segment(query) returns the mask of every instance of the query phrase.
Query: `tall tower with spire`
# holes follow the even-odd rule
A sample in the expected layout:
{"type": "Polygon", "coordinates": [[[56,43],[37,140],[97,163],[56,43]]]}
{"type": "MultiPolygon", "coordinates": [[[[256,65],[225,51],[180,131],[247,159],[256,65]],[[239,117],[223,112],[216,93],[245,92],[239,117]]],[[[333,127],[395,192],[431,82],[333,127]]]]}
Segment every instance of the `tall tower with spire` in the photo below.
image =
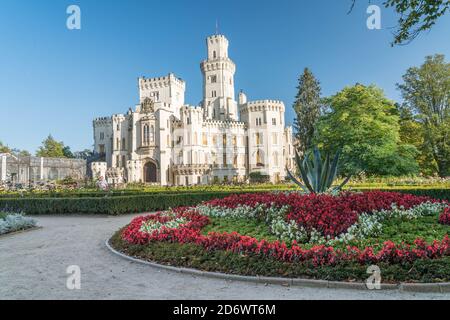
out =
{"type": "Polygon", "coordinates": [[[207,59],[201,63],[201,69],[203,76],[203,105],[205,112],[205,118],[213,120],[238,120],[237,107],[237,103],[235,99],[234,78],[236,67],[234,63],[228,56],[228,51],[229,43],[226,37],[222,35],[217,34],[207,38],[207,59]]]}

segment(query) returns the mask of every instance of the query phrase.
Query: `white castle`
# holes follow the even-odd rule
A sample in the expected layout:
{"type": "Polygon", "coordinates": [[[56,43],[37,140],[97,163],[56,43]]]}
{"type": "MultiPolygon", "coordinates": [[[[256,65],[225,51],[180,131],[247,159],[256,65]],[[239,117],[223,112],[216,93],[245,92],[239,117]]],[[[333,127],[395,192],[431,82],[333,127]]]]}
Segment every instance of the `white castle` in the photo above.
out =
{"type": "Polygon", "coordinates": [[[102,176],[107,178],[108,182],[116,184],[138,182],[165,185],[190,185],[247,181],[251,173],[257,172],[269,177],[270,181],[276,183],[286,178],[286,167],[292,167],[294,154],[292,132],[292,127],[285,127],[285,106],[283,102],[274,100],[247,101],[246,95],[241,91],[237,102],[235,98],[234,78],[236,67],[228,55],[229,42],[224,35],[214,35],[207,38],[207,59],[200,64],[203,77],[203,100],[198,107],[185,104],[185,82],[171,73],[167,76],[148,79],[144,77],[138,79],[140,101],[134,111],[130,108],[126,114],[119,114],[108,117],[95,119],[93,123],[94,131],[95,151],[104,157],[103,162],[94,162],[91,166],[94,176],[102,176]]]}

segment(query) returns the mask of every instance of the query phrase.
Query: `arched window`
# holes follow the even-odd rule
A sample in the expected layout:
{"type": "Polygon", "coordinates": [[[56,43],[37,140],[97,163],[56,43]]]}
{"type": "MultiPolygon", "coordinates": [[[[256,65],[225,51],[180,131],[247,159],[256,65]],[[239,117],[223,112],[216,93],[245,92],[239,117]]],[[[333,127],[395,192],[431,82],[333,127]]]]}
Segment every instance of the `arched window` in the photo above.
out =
{"type": "Polygon", "coordinates": [[[213,51],[213,58],[216,59],[217,58],[217,54],[216,51],[213,51]]]}
{"type": "Polygon", "coordinates": [[[122,149],[122,150],[126,150],[126,142],[125,138],[122,138],[122,147],[121,145],[122,149]]]}

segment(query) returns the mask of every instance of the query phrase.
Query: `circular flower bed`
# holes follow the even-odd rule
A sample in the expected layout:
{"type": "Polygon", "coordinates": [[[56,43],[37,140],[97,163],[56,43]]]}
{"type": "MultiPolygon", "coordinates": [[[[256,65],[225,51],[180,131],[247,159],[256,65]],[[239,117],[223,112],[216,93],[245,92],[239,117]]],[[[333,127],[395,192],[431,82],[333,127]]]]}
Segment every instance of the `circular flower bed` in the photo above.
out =
{"type": "Polygon", "coordinates": [[[136,218],[113,238],[112,244],[118,249],[139,257],[178,265],[198,267],[202,269],[246,274],[324,277],[328,279],[366,279],[365,269],[372,264],[382,265],[391,280],[423,280],[442,281],[450,278],[450,240],[448,236],[449,207],[448,203],[429,198],[397,193],[376,191],[360,193],[343,193],[338,196],[292,193],[269,193],[237,195],[204,203],[195,207],[185,207],[151,215],[136,218]],[[431,261],[441,271],[437,272],[428,265],[426,271],[414,270],[431,261]]]}

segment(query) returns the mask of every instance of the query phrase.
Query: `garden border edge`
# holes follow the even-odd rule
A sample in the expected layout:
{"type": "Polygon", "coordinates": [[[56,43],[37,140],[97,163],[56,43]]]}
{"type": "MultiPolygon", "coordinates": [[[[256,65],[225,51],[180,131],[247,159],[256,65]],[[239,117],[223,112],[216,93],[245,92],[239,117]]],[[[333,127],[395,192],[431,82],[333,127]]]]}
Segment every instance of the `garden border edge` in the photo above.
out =
{"type": "MultiPolygon", "coordinates": [[[[358,290],[369,290],[365,283],[357,282],[346,282],[308,279],[254,276],[235,275],[216,272],[210,272],[187,268],[170,266],[144,260],[129,256],[114,249],[110,244],[110,239],[106,239],[105,244],[110,252],[126,260],[145,265],[158,269],[195,276],[233,281],[248,282],[262,284],[270,284],[284,286],[306,287],[317,288],[339,289],[358,290]]],[[[450,282],[440,283],[403,283],[391,284],[381,283],[381,290],[398,290],[402,292],[429,293],[450,293],[450,282]]]]}

